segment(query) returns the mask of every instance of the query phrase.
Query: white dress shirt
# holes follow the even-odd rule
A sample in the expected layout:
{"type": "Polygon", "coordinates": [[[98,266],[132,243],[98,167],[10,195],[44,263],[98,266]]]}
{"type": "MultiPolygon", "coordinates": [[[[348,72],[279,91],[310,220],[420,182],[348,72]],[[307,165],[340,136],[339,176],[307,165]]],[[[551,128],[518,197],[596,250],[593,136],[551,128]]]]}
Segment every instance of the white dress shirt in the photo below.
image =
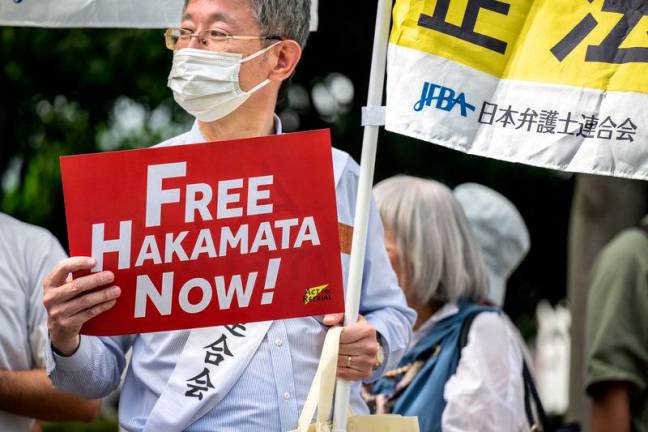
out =
{"type": "MultiPolygon", "coordinates": [[[[47,230],[18,221],[0,212],[0,299],[0,369],[17,371],[45,368],[44,358],[47,346],[46,312],[42,302],[42,282],[44,277],[58,262],[67,256],[56,239],[47,230]]],[[[0,431],[22,432],[31,430],[33,420],[0,411],[0,431]]]]}
{"type": "MultiPolygon", "coordinates": [[[[326,329],[316,317],[274,321],[260,346],[236,384],[220,403],[185,430],[192,432],[203,431],[234,431],[238,432],[287,431],[296,428],[298,417],[319,361],[326,329]]],[[[49,350],[48,370],[53,381],[58,387],[92,398],[103,397],[119,385],[121,371],[125,364],[124,355],[131,346],[133,352],[121,395],[119,410],[120,425],[128,431],[140,431],[166,384],[190,332],[189,330],[102,338],[83,336],[78,351],[69,357],[61,357],[49,350]]],[[[384,369],[395,367],[408,346],[415,314],[407,305],[385,251],[382,226],[376,209],[373,205],[370,218],[360,311],[382,336],[386,359],[385,365],[374,373],[372,379],[378,378],[384,369]]],[[[341,223],[353,225],[359,168],[349,155],[333,149],[338,219],[341,223]]],[[[160,144],[171,145],[205,142],[196,122],[191,131],[160,144]]],[[[360,395],[360,384],[353,385],[351,401],[354,413],[362,414],[368,411],[360,395]]],[[[343,272],[346,286],[349,256],[342,255],[343,272]]],[[[275,116],[276,133],[281,133],[281,125],[275,116]]]]}

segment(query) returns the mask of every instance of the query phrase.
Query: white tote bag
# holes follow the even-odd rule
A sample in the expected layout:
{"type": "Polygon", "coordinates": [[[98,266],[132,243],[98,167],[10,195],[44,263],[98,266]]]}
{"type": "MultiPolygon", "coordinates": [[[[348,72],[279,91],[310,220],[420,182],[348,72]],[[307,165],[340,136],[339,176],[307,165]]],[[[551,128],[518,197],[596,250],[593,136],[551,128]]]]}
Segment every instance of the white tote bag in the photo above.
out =
{"type": "MultiPolygon", "coordinates": [[[[298,422],[298,428],[291,432],[330,432],[332,427],[329,419],[332,409],[335,385],[340,333],[343,329],[339,327],[332,327],[327,333],[322,352],[320,363],[310,389],[298,422]],[[317,409],[317,418],[315,424],[310,423],[317,409]]],[[[398,415],[371,415],[355,416],[350,413],[347,424],[347,432],[419,432],[418,419],[414,417],[405,417],[398,415]]]]}

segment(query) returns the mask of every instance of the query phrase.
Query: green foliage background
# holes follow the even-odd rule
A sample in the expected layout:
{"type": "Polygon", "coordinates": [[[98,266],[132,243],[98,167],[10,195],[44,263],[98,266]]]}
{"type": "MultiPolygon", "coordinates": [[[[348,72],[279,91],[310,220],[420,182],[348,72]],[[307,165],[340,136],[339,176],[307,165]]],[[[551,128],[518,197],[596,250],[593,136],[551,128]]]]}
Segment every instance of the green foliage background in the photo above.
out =
{"type": "MultiPolygon", "coordinates": [[[[5,173],[1,197],[2,209],[18,218],[51,228],[60,238],[64,238],[63,204],[59,176],[58,159],[60,155],[99,151],[98,139],[110,128],[115,101],[122,97],[130,98],[149,108],[162,105],[173,106],[164,79],[171,55],[163,48],[161,31],[122,30],[54,30],[23,28],[0,28],[0,81],[3,85],[0,107],[0,125],[3,129],[0,164],[0,171],[5,173]]],[[[123,139],[115,148],[137,145],[148,146],[161,139],[145,127],[129,139],[123,139]]]]}

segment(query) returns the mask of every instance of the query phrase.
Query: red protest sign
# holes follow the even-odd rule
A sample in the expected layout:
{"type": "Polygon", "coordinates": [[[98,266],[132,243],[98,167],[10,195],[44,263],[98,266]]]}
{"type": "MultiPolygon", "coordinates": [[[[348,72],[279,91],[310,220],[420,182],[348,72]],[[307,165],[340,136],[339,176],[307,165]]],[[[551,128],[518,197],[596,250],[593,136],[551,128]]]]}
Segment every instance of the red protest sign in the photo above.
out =
{"type": "Polygon", "coordinates": [[[314,131],[232,141],[62,157],[61,166],[71,256],[92,256],[98,261],[94,271],[109,270],[115,272],[115,285],[121,286],[122,294],[114,308],[87,322],[82,329],[83,334],[104,335],[129,334],[318,315],[343,311],[344,305],[330,138],[328,131],[314,131]]]}

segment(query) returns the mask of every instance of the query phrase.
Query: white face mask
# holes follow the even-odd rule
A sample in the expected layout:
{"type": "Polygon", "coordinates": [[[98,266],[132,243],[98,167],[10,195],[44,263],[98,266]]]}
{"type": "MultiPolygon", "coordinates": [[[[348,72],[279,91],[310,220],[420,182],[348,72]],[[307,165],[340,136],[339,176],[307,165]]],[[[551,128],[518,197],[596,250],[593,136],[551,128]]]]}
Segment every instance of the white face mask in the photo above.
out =
{"type": "Polygon", "coordinates": [[[218,52],[200,49],[186,48],[174,52],[173,62],[167,85],[173,92],[175,101],[191,115],[204,122],[211,122],[223,118],[235,110],[241,105],[255,92],[269,83],[269,78],[263,81],[246,92],[241,89],[239,79],[240,65],[263,54],[280,42],[277,42],[243,59],[242,54],[234,53],[218,52]]]}

